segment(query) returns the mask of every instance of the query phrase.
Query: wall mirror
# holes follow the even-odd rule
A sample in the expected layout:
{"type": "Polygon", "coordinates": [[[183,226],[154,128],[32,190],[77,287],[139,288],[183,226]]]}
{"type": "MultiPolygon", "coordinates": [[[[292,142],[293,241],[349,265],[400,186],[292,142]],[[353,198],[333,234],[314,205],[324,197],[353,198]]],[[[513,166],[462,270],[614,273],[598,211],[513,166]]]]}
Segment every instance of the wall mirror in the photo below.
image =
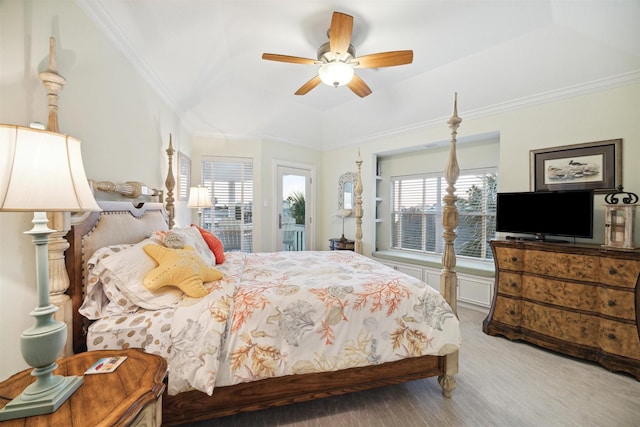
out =
{"type": "Polygon", "coordinates": [[[355,186],[356,184],[356,174],[352,172],[348,172],[340,176],[339,180],[338,203],[338,209],[354,209],[355,186]]]}

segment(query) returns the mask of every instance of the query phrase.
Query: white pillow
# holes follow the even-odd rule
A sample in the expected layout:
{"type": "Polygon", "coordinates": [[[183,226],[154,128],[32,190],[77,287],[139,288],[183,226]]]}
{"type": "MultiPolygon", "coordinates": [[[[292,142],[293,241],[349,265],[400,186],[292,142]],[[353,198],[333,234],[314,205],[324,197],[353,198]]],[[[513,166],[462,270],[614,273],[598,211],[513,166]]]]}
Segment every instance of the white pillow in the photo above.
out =
{"type": "Polygon", "coordinates": [[[110,280],[106,278],[105,284],[100,276],[104,271],[104,267],[100,262],[101,259],[115,254],[132,246],[131,244],[126,244],[99,248],[89,259],[87,265],[87,282],[85,295],[82,306],[79,309],[79,313],[92,320],[98,319],[112,315],[131,313],[136,311],[139,307],[128,300],[110,280]]]}
{"type": "Polygon", "coordinates": [[[104,269],[100,274],[100,280],[104,283],[108,282],[115,285],[126,299],[132,303],[146,309],[153,310],[171,307],[179,301],[183,293],[178,287],[164,287],[153,293],[145,287],[143,281],[145,275],[156,267],[155,261],[144,252],[143,247],[148,244],[157,244],[157,240],[151,239],[146,239],[120,252],[99,260],[104,269]]]}

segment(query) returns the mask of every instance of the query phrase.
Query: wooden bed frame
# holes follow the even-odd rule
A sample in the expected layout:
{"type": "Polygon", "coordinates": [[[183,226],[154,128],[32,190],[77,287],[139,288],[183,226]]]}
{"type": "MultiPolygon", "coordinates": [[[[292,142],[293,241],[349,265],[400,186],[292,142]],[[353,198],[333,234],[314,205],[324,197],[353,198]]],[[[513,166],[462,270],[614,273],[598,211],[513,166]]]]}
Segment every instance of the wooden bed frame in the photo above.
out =
{"type": "MultiPolygon", "coordinates": [[[[163,425],[175,425],[225,416],[245,411],[252,411],[419,379],[437,376],[445,397],[450,397],[456,383],[454,376],[458,370],[458,352],[445,356],[426,356],[406,359],[368,367],[356,368],[332,372],[287,376],[216,388],[212,396],[198,391],[185,392],[174,396],[163,395],[163,425]]],[[[73,351],[78,352],[86,350],[85,336],[86,320],[78,312],[84,293],[84,280],[87,259],[99,247],[122,243],[135,243],[148,237],[148,232],[173,226],[173,173],[171,167],[166,181],[167,191],[166,203],[148,203],[136,208],[131,203],[115,202],[101,202],[102,212],[89,214],[75,220],[67,237],[69,244],[65,259],[70,283],[67,293],[71,298],[73,309],[73,319],[68,326],[73,336],[73,351]]],[[[458,217],[455,205],[454,186],[459,173],[456,157],[456,132],[461,120],[457,115],[457,100],[454,99],[454,114],[448,122],[452,131],[449,160],[444,173],[448,183],[443,217],[444,237],[443,269],[441,274],[440,291],[457,314],[456,293],[457,279],[455,271],[455,254],[453,248],[458,217]]],[[[358,153],[355,212],[356,220],[356,250],[361,254],[362,183],[360,169],[362,162],[358,153]]],[[[173,151],[171,141],[167,152],[171,166],[173,151]]]]}

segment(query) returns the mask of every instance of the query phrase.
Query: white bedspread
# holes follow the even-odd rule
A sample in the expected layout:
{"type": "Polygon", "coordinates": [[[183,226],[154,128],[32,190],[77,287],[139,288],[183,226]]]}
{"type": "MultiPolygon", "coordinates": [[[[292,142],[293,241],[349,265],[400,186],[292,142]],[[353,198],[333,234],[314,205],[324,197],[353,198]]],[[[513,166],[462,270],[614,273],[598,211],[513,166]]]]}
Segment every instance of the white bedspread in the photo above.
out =
{"type": "Polygon", "coordinates": [[[442,296],[421,281],[351,251],[319,251],[242,254],[228,252],[224,265],[218,266],[226,274],[223,280],[207,284],[211,291],[207,296],[199,299],[183,298],[170,318],[169,394],[196,389],[212,395],[215,387],[279,376],[337,370],[387,362],[422,355],[443,355],[458,349],[461,342],[459,322],[442,296]]]}

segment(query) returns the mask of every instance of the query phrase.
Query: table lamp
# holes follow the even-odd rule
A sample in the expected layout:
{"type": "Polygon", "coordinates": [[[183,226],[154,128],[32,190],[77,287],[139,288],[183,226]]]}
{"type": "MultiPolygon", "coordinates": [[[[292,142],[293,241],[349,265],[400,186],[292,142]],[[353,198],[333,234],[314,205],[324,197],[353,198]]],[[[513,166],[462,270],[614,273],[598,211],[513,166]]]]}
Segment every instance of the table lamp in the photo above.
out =
{"type": "Polygon", "coordinates": [[[0,410],[0,421],[55,412],[83,382],[82,377],[53,375],[53,371],[57,368],[56,359],[60,356],[66,341],[67,325],[53,317],[58,308],[49,302],[48,261],[48,247],[49,235],[56,231],[49,228],[46,212],[101,211],[94,198],[84,171],[79,140],[63,134],[13,125],[0,125],[0,211],[11,212],[33,212],[33,228],[24,234],[31,234],[36,251],[36,262],[38,307],[30,313],[35,319],[35,324],[21,334],[21,352],[25,361],[33,368],[32,375],[37,379],[19,395],[0,410]]]}
{"type": "Polygon", "coordinates": [[[341,242],[346,242],[347,240],[344,235],[344,219],[352,214],[352,210],[350,209],[341,209],[337,211],[335,215],[342,218],[342,235],[340,239],[341,242]]]}
{"type": "Polygon", "coordinates": [[[187,205],[190,208],[198,208],[199,224],[200,227],[203,227],[202,220],[202,216],[203,208],[208,208],[212,207],[211,198],[209,194],[208,188],[201,186],[200,186],[190,188],[189,197],[187,205]]]}

